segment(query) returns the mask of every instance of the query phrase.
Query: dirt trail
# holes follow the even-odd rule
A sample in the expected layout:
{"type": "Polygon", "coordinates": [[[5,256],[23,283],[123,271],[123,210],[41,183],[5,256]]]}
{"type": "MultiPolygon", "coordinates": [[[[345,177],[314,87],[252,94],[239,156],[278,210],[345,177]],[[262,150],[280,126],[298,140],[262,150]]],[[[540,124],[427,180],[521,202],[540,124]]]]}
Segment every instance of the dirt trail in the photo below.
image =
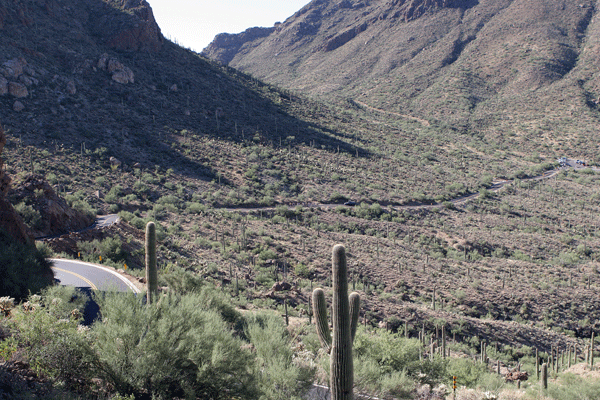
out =
{"type": "MultiPolygon", "coordinates": [[[[431,209],[443,207],[445,202],[443,203],[424,204],[389,206],[390,209],[396,210],[400,210],[404,209],[408,210],[431,209]]],[[[222,209],[231,212],[246,212],[275,211],[277,207],[267,206],[262,207],[234,207],[230,208],[226,207],[222,209]]],[[[305,208],[320,208],[324,210],[334,209],[342,204],[304,203],[292,203],[283,205],[290,207],[301,206],[305,208]]],[[[563,169],[554,169],[556,170],[545,171],[542,175],[534,177],[521,179],[521,181],[537,181],[551,178],[557,175],[563,169]]],[[[478,197],[480,193],[472,193],[449,200],[449,202],[455,205],[464,203],[478,197]]],[[[497,192],[505,186],[513,182],[513,180],[503,180],[494,182],[486,189],[492,192],[497,192]]],[[[386,205],[379,203],[383,207],[386,205]]]]}
{"type": "Polygon", "coordinates": [[[384,110],[373,107],[365,103],[358,100],[353,100],[355,103],[367,109],[378,112],[390,115],[392,115],[416,121],[420,123],[424,126],[429,127],[430,123],[426,120],[416,117],[410,115],[397,113],[384,110]]]}

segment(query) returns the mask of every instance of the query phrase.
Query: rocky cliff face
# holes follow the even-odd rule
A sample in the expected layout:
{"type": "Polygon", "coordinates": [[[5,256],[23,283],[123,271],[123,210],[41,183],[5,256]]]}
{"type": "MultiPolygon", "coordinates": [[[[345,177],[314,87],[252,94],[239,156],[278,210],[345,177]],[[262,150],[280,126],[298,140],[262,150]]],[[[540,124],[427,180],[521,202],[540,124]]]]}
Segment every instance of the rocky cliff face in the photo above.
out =
{"type": "Polygon", "coordinates": [[[156,52],[160,50],[163,44],[164,40],[159,27],[156,22],[150,5],[144,0],[111,0],[107,1],[108,7],[116,7],[117,9],[126,11],[126,14],[120,13],[108,13],[95,20],[95,28],[96,32],[105,37],[106,43],[111,47],[118,50],[129,51],[137,51],[156,52]]]}
{"type": "Polygon", "coordinates": [[[203,51],[203,55],[214,59],[224,64],[228,64],[233,58],[237,54],[241,51],[242,47],[247,46],[251,47],[251,43],[259,39],[265,38],[275,31],[276,28],[271,28],[253,27],[255,28],[250,28],[243,32],[238,34],[223,33],[216,36],[212,43],[203,51]]]}
{"type": "MultiPolygon", "coordinates": [[[[32,236],[28,234],[27,229],[20,217],[16,212],[11,204],[7,199],[7,193],[9,192],[11,179],[4,171],[2,158],[0,158],[0,228],[4,229],[14,238],[24,243],[32,240],[32,236]]],[[[0,156],[6,143],[6,138],[2,127],[0,124],[0,156]]]]}
{"type": "Polygon", "coordinates": [[[84,214],[70,207],[64,199],[58,196],[52,187],[40,175],[31,175],[22,182],[16,185],[10,196],[14,204],[25,202],[40,214],[41,219],[37,226],[30,229],[31,234],[35,237],[53,236],[81,230],[91,225],[94,221],[94,216],[84,214]]]}
{"type": "Polygon", "coordinates": [[[551,132],[543,141],[548,144],[577,130],[592,132],[600,119],[600,65],[598,61],[600,54],[600,21],[596,1],[511,0],[314,0],[288,19],[267,36],[243,45],[235,55],[224,58],[216,40],[205,53],[231,66],[276,85],[314,96],[330,99],[351,99],[383,111],[413,116],[446,125],[463,132],[474,130],[498,139],[510,131],[513,137],[525,137],[528,133],[523,127],[547,126],[546,116],[552,114],[551,132]],[[574,115],[578,116],[578,127],[571,122],[574,115]]]}

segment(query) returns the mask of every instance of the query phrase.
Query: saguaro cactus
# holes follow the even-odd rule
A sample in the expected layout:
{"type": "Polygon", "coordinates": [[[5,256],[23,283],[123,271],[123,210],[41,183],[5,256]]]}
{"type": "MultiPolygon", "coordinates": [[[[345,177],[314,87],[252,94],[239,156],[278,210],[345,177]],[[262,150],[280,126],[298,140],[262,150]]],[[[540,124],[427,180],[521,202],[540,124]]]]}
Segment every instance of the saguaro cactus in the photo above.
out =
{"type": "Polygon", "coordinates": [[[147,290],[147,298],[149,304],[155,301],[158,293],[157,261],[156,252],[156,228],[154,222],[148,222],[146,226],[145,249],[146,278],[147,290]]]}
{"type": "Polygon", "coordinates": [[[348,295],[347,267],[345,249],[343,245],[339,244],[333,247],[332,264],[332,280],[333,286],[332,315],[333,339],[327,320],[327,305],[323,291],[320,287],[313,291],[313,311],[315,318],[317,333],[322,345],[330,354],[330,387],[332,400],[353,400],[353,369],[352,346],[358,322],[360,301],[359,294],[354,292],[348,295]]]}
{"type": "Polygon", "coordinates": [[[548,387],[548,367],[546,363],[543,363],[541,367],[541,383],[542,389],[547,389],[548,387]]]}

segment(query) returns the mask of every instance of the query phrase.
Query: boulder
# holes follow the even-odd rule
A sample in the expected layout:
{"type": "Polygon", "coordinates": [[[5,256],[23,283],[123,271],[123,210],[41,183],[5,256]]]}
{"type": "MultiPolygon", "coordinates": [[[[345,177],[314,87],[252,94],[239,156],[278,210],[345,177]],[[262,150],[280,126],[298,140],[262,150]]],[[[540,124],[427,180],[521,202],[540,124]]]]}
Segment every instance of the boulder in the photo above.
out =
{"type": "Polygon", "coordinates": [[[13,109],[15,112],[19,112],[24,110],[25,109],[25,105],[21,102],[17,100],[18,101],[15,101],[13,105],[13,109]]]}
{"type": "Polygon", "coordinates": [[[110,58],[107,63],[107,68],[108,72],[112,73],[119,70],[122,70],[126,67],[116,59],[112,58],[110,58]]]}
{"type": "Polygon", "coordinates": [[[19,58],[12,59],[2,64],[2,72],[6,77],[11,78],[17,78],[23,74],[23,69],[27,64],[26,60],[21,57],[17,57],[19,58]]]}
{"type": "Polygon", "coordinates": [[[107,69],[108,59],[109,61],[109,56],[107,53],[103,53],[100,57],[98,63],[97,62],[97,67],[100,69],[105,70],[107,69]]]}
{"type": "Polygon", "coordinates": [[[76,93],[76,89],[75,82],[72,80],[71,80],[67,83],[66,90],[67,88],[67,93],[71,95],[75,95],[76,93]]]}
{"type": "Polygon", "coordinates": [[[291,289],[292,287],[290,283],[283,281],[281,282],[275,282],[272,287],[271,290],[275,292],[282,291],[286,291],[291,289]]]}
{"type": "Polygon", "coordinates": [[[106,63],[106,68],[112,75],[112,79],[116,82],[123,84],[134,83],[134,74],[132,70],[124,65],[115,58],[110,58],[106,63]]]}
{"type": "Polygon", "coordinates": [[[128,68],[126,66],[125,69],[116,71],[113,73],[112,78],[113,81],[123,84],[134,83],[134,75],[132,71],[128,68]]]}
{"type": "Polygon", "coordinates": [[[13,96],[19,98],[23,98],[28,96],[28,91],[27,87],[23,84],[22,83],[14,82],[10,81],[8,86],[9,94],[13,96]]]}

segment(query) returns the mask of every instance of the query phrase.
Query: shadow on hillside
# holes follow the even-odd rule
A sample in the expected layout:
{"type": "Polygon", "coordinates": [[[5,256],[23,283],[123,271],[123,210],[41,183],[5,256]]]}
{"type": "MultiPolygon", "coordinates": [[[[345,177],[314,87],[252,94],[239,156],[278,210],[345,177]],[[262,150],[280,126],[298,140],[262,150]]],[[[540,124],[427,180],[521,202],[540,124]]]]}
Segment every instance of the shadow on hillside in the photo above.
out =
{"type": "MultiPolygon", "coordinates": [[[[21,143],[56,151],[60,148],[71,148],[74,153],[83,152],[83,147],[91,151],[100,150],[106,155],[100,159],[106,163],[109,156],[117,157],[126,165],[141,164],[175,170],[179,173],[203,180],[214,180],[217,175],[213,166],[188,154],[175,137],[183,132],[238,144],[292,147],[304,144],[320,150],[368,156],[368,150],[350,145],[343,134],[327,127],[339,123],[335,115],[317,103],[290,95],[227,67],[220,66],[166,40],[158,52],[117,50],[108,44],[115,36],[115,29],[132,29],[138,25],[135,15],[112,7],[106,2],[95,0],[84,2],[68,1],[75,18],[81,18],[81,26],[75,29],[62,19],[38,9],[28,10],[39,29],[23,31],[18,29],[18,20],[6,20],[6,40],[16,43],[6,57],[23,57],[34,70],[44,69],[44,76],[38,72],[39,84],[26,103],[26,111],[11,114],[11,118],[3,121],[16,137],[22,137],[21,143]],[[98,67],[98,61],[103,53],[134,72],[134,83],[121,84],[113,81],[108,70],[98,67]],[[76,90],[70,93],[65,89],[69,78],[75,82],[76,90]],[[36,48],[36,54],[22,50],[36,48]],[[60,45],[53,39],[60,37],[60,45]]],[[[12,108],[14,100],[3,98],[0,102],[7,109],[12,108]]]]}

